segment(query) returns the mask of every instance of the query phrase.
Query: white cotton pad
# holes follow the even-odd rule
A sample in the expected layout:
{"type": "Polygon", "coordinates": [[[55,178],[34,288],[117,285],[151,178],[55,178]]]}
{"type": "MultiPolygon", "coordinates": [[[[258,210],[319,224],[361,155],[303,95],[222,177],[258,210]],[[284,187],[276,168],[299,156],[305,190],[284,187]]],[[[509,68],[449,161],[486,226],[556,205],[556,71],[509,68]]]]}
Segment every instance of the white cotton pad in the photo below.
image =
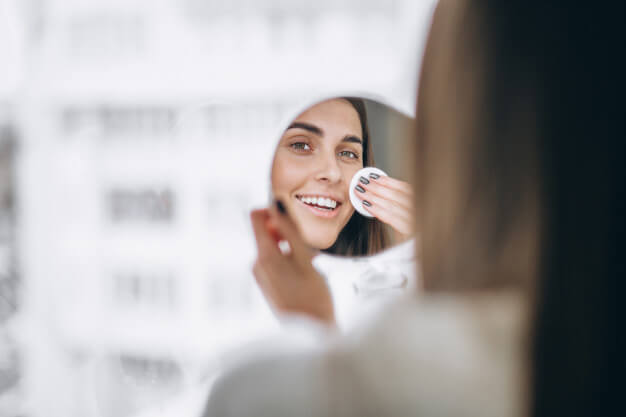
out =
{"type": "Polygon", "coordinates": [[[370,180],[369,175],[371,173],[375,173],[382,176],[388,176],[385,172],[375,167],[365,167],[358,171],[353,177],[350,184],[349,191],[349,195],[351,203],[356,210],[358,212],[362,215],[371,218],[375,216],[366,211],[362,204],[362,200],[361,200],[355,195],[359,192],[354,189],[359,183],[360,185],[359,178],[362,176],[370,180]]]}

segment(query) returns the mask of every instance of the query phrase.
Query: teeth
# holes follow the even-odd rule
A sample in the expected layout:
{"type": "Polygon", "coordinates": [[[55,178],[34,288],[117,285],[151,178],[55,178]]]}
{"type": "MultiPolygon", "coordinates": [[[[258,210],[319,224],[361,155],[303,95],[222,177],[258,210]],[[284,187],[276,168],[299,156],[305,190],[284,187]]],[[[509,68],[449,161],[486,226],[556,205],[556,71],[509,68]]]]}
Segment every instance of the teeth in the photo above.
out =
{"type": "Polygon", "coordinates": [[[321,197],[308,197],[304,196],[306,197],[300,197],[299,199],[305,203],[308,204],[315,205],[328,208],[333,209],[337,207],[337,201],[334,200],[329,198],[321,197]]]}

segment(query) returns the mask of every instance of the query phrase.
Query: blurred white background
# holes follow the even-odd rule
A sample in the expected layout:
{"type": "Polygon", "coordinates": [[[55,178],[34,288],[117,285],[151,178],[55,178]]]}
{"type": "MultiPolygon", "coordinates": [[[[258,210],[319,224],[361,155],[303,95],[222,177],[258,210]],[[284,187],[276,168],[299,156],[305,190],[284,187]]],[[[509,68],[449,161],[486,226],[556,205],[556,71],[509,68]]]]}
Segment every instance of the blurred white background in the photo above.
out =
{"type": "Polygon", "coordinates": [[[269,164],[281,123],[305,98],[358,93],[380,98],[407,112],[413,112],[419,62],[434,0],[83,0],[0,0],[0,417],[130,417],[181,392],[220,367],[220,354],[262,335],[277,325],[255,286],[251,271],[254,250],[247,211],[268,201],[269,164]]]}

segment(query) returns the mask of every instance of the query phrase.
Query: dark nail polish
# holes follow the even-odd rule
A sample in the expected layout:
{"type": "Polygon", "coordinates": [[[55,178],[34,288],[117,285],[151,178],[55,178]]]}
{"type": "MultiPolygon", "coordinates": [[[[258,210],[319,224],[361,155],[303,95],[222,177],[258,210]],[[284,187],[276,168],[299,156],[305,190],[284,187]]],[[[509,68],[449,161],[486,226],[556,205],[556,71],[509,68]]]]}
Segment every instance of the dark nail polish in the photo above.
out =
{"type": "Polygon", "coordinates": [[[370,173],[369,176],[370,178],[375,180],[381,177],[379,176],[381,175],[374,173],[370,173]]]}
{"type": "Polygon", "coordinates": [[[356,185],[355,189],[360,192],[363,193],[365,193],[365,189],[359,185],[356,185]]]}
{"type": "Polygon", "coordinates": [[[364,184],[369,184],[369,180],[366,178],[362,176],[359,179],[360,182],[364,184]]]}
{"type": "Polygon", "coordinates": [[[372,205],[369,201],[365,200],[364,201],[363,199],[362,204],[367,207],[371,207],[372,205]]]}
{"type": "Polygon", "coordinates": [[[275,203],[278,210],[282,215],[286,214],[286,209],[284,205],[280,200],[276,200],[275,203]]]}

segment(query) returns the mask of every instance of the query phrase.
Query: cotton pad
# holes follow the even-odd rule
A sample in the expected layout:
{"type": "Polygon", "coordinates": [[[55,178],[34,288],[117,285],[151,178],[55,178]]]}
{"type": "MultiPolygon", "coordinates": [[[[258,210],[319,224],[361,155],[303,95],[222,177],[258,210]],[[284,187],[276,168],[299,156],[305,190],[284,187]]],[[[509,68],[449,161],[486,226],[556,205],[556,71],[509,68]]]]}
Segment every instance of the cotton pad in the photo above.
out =
{"type": "Polygon", "coordinates": [[[362,204],[362,200],[358,198],[356,194],[359,192],[354,189],[359,183],[360,185],[359,178],[364,177],[371,181],[372,180],[369,176],[370,173],[374,173],[383,176],[388,176],[385,172],[375,167],[365,167],[358,171],[353,177],[350,184],[349,191],[350,202],[356,210],[358,212],[362,215],[371,218],[375,216],[366,211],[365,207],[362,204]]]}

